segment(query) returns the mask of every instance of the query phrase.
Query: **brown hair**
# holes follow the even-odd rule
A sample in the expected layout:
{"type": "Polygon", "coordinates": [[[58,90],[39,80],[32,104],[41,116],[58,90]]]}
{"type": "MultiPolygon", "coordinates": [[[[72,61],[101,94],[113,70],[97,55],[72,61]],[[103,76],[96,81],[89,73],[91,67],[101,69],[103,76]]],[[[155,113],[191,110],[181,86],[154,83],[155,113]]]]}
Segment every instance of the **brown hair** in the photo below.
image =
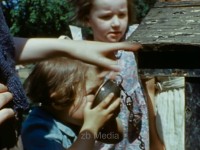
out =
{"type": "MultiPolygon", "coordinates": [[[[79,22],[83,24],[87,22],[88,21],[88,17],[91,10],[93,4],[93,0],[75,0],[71,1],[75,6],[76,9],[74,18],[72,19],[76,19],[79,22]]],[[[127,2],[128,12],[128,21],[129,25],[130,25],[137,22],[136,19],[136,10],[135,6],[133,2],[133,0],[127,0],[128,4],[127,2]]]]}
{"type": "Polygon", "coordinates": [[[32,72],[27,79],[24,84],[26,93],[33,103],[41,103],[45,105],[47,105],[51,103],[64,104],[71,102],[76,98],[77,94],[83,94],[83,91],[80,92],[80,90],[83,90],[85,86],[85,82],[86,74],[88,67],[83,63],[77,60],[73,60],[65,57],[58,57],[60,58],[55,58],[40,62],[35,66],[32,72]],[[56,96],[52,98],[52,97],[49,96],[54,92],[56,92],[56,96]]]}

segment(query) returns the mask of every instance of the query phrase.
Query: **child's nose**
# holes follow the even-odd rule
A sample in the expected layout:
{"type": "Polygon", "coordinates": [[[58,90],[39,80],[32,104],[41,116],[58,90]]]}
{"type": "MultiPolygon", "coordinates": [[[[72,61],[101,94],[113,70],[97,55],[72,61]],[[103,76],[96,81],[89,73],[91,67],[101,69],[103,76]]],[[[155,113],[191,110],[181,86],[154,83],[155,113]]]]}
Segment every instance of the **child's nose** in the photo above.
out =
{"type": "Polygon", "coordinates": [[[116,16],[114,16],[112,20],[112,24],[111,25],[112,27],[116,27],[120,25],[120,22],[118,17],[116,16]]]}

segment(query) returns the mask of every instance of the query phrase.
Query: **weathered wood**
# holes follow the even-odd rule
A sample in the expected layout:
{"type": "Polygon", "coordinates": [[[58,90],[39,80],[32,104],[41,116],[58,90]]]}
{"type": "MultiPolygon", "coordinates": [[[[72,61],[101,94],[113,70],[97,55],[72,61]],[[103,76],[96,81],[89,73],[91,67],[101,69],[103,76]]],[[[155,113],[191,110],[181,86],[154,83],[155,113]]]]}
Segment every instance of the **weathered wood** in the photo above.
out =
{"type": "MultiPolygon", "coordinates": [[[[196,49],[200,51],[200,6],[196,6],[178,7],[156,7],[152,8],[144,19],[141,23],[136,31],[132,34],[128,40],[130,41],[134,41],[142,43],[147,49],[148,50],[166,50],[166,48],[163,49],[162,47],[168,45],[176,46],[177,45],[192,45],[196,49]]],[[[161,6],[157,4],[156,4],[155,6],[161,6]]]]}
{"type": "Polygon", "coordinates": [[[184,1],[169,2],[165,1],[167,2],[158,2],[153,6],[156,7],[177,7],[186,6],[184,7],[189,6],[195,6],[193,7],[197,6],[196,7],[200,6],[200,1],[198,0],[190,0],[186,1],[182,0],[184,1]]]}
{"type": "Polygon", "coordinates": [[[185,85],[185,98],[186,108],[185,106],[186,113],[184,113],[186,121],[185,124],[185,150],[200,150],[200,143],[199,145],[200,138],[200,71],[200,12],[200,1],[191,1],[193,2],[156,3],[154,7],[152,8],[136,30],[130,37],[128,40],[134,42],[139,42],[143,45],[143,49],[137,52],[137,57],[140,77],[147,78],[154,76],[169,76],[167,77],[176,76],[184,76],[186,80],[185,85]]]}
{"type": "Polygon", "coordinates": [[[143,49],[138,52],[138,64],[139,70],[141,75],[166,75],[179,75],[193,77],[200,77],[200,62],[199,64],[200,55],[200,1],[193,1],[189,2],[172,2],[156,3],[154,7],[152,8],[136,30],[129,38],[128,40],[134,42],[139,42],[143,45],[143,49]],[[175,70],[179,70],[178,72],[175,70]]]}

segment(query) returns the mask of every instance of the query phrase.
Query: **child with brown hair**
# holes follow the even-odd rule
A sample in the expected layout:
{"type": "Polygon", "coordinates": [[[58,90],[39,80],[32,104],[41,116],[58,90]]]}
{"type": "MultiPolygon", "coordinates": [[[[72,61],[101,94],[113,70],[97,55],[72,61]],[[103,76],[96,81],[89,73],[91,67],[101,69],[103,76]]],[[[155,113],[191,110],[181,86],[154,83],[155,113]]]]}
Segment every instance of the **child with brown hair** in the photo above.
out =
{"type": "Polygon", "coordinates": [[[120,104],[120,98],[116,98],[113,102],[113,93],[110,93],[100,104],[93,108],[92,105],[96,91],[103,81],[103,73],[100,73],[98,69],[91,65],[83,63],[77,60],[62,57],[60,58],[56,58],[41,62],[37,64],[25,82],[25,89],[28,96],[35,106],[32,110],[23,124],[22,129],[22,140],[24,149],[33,150],[46,150],[80,149],[86,149],[88,150],[93,149],[95,140],[97,139],[107,143],[114,142],[119,142],[122,138],[122,128],[119,119],[115,117],[120,104]],[[115,121],[110,131],[103,133],[102,126],[113,117],[115,121]],[[109,136],[113,136],[112,140],[109,136]],[[109,133],[113,134],[108,136],[109,133]]]}
{"type": "MultiPolygon", "coordinates": [[[[116,62],[111,59],[107,57],[107,54],[122,48],[129,50],[136,50],[140,47],[135,47],[134,44],[126,43],[108,43],[84,41],[62,40],[55,38],[13,38],[10,33],[8,27],[4,18],[3,11],[0,5],[0,83],[7,87],[2,87],[3,89],[0,93],[0,101],[2,102],[0,108],[0,118],[1,122],[0,129],[1,134],[0,139],[0,149],[7,149],[15,147],[16,148],[19,135],[18,136],[18,131],[20,124],[22,120],[20,119],[22,114],[21,112],[28,109],[28,105],[26,97],[22,86],[15,70],[15,65],[18,64],[37,61],[48,58],[52,57],[63,56],[69,56],[89,63],[94,64],[116,71],[120,69],[116,66],[116,62]]],[[[23,149],[18,147],[17,147],[17,149],[23,149]]]]}

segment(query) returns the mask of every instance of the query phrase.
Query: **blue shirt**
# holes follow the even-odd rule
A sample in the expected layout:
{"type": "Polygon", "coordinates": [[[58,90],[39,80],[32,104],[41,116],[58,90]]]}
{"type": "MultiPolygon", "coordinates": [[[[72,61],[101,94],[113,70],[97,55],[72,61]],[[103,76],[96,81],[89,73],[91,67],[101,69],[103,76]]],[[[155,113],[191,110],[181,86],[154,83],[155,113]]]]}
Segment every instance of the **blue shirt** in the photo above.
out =
{"type": "Polygon", "coordinates": [[[35,107],[31,112],[27,118],[24,122],[22,126],[22,139],[23,145],[25,150],[60,150],[69,148],[75,140],[77,138],[74,132],[74,131],[67,126],[61,123],[56,120],[49,114],[45,111],[39,107],[35,107]]]}

